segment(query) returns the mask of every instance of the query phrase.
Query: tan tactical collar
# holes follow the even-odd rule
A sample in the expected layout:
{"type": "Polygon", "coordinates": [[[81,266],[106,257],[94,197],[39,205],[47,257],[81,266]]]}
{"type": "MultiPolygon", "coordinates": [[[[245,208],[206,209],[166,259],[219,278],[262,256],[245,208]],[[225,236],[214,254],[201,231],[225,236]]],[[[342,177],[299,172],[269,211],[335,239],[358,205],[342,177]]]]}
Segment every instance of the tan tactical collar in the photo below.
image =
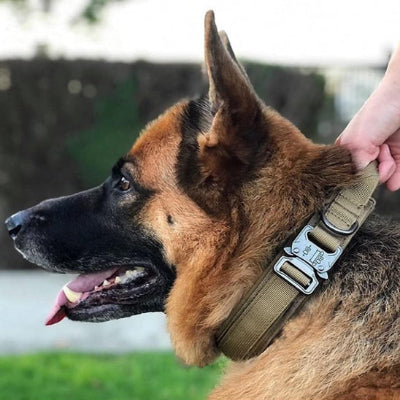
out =
{"type": "Polygon", "coordinates": [[[329,279],[328,274],[360,227],[374,208],[375,200],[371,197],[378,183],[378,175],[375,163],[371,163],[364,171],[355,185],[341,190],[326,209],[320,213],[315,214],[292,242],[280,252],[271,264],[267,266],[260,278],[238,305],[234,309],[218,331],[216,339],[219,349],[228,357],[234,360],[245,360],[260,354],[265,350],[296,310],[314,293],[321,281],[329,279]]]}

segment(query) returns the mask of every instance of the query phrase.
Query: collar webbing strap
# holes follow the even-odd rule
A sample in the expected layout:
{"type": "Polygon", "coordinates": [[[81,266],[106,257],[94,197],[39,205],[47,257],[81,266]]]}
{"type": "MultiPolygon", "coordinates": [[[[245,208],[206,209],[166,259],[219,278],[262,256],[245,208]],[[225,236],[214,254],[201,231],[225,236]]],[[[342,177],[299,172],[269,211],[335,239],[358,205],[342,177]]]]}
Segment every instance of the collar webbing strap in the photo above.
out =
{"type": "Polygon", "coordinates": [[[322,280],[328,279],[328,273],[365,220],[375,207],[375,201],[371,197],[378,183],[378,175],[375,163],[371,163],[362,173],[359,180],[352,186],[341,190],[326,209],[320,213],[314,215],[293,241],[278,254],[274,260],[264,271],[260,278],[238,305],[234,309],[218,331],[216,337],[218,347],[226,356],[234,360],[243,360],[256,356],[265,350],[293,314],[317,288],[322,280]]]}

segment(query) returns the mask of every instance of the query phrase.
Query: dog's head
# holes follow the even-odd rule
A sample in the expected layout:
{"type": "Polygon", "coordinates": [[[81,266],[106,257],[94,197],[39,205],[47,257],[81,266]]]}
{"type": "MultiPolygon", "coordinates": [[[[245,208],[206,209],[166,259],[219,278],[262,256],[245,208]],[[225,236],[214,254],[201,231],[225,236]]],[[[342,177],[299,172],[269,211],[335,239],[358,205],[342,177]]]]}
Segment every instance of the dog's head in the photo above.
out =
{"type": "Polygon", "coordinates": [[[333,146],[317,146],[308,141],[290,122],[266,107],[256,95],[241,65],[237,62],[226,35],[217,31],[212,11],[206,15],[205,58],[209,82],[209,97],[178,103],[148,126],[128,154],[119,160],[112,170],[112,175],[99,187],[71,196],[46,201],[12,216],[6,222],[16,248],[28,260],[50,271],[82,273],[60,293],[48,323],[58,322],[65,314],[72,320],[101,321],[129,316],[137,313],[166,310],[170,331],[177,353],[187,362],[202,365],[213,359],[217,353],[213,337],[217,329],[259,274],[265,261],[271,256],[275,248],[297,229],[304,219],[322,205],[333,191],[351,181],[352,169],[350,157],[345,151],[333,146]]]}

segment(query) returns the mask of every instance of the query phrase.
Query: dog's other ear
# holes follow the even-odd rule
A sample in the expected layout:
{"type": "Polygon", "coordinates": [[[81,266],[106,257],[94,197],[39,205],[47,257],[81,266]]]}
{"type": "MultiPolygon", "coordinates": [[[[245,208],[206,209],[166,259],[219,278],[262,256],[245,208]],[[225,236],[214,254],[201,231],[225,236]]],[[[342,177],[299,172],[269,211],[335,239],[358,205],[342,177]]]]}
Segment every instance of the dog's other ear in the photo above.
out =
{"type": "Polygon", "coordinates": [[[219,33],[221,40],[228,52],[231,57],[237,65],[248,82],[251,85],[250,81],[246,72],[242,65],[240,64],[235,55],[230,42],[228,36],[226,32],[222,30],[219,33]]]}
{"type": "Polygon", "coordinates": [[[205,60],[209,81],[209,99],[211,111],[213,116],[211,125],[207,133],[199,136],[199,161],[205,178],[222,184],[228,181],[237,180],[248,172],[247,170],[250,165],[254,165],[263,140],[262,117],[259,100],[250,83],[247,76],[235,57],[226,34],[223,32],[219,34],[216,28],[213,11],[208,11],[205,18],[205,60]]]}

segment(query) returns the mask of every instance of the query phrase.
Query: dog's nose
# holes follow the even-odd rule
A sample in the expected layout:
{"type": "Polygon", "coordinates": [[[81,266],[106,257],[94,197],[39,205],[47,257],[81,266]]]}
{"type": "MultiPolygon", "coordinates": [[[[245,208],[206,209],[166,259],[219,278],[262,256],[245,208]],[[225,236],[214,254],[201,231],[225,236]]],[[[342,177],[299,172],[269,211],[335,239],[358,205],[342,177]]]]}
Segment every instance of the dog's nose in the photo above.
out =
{"type": "Polygon", "coordinates": [[[7,219],[5,220],[6,227],[12,239],[15,240],[24,223],[26,222],[28,213],[24,210],[14,214],[7,219]]]}

